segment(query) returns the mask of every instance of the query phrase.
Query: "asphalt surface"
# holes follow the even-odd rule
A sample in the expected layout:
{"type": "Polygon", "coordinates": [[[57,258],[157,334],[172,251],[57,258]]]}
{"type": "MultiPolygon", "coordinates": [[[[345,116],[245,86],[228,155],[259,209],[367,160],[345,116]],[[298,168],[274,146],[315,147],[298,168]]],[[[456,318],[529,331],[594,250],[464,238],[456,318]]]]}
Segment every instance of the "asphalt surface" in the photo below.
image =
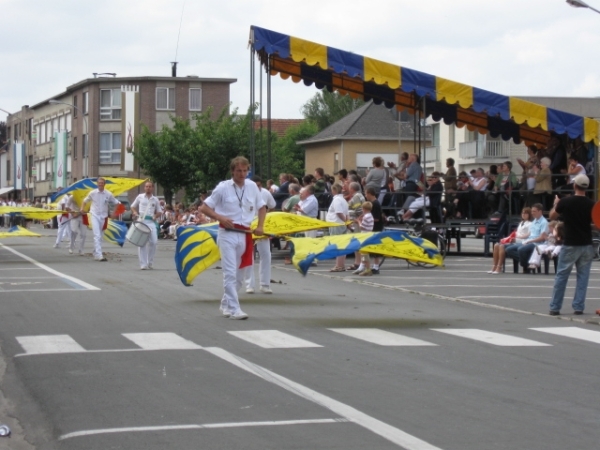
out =
{"type": "MultiPolygon", "coordinates": [[[[201,274],[190,288],[182,285],[173,266],[174,241],[160,241],[153,271],[140,271],[135,247],[104,245],[109,261],[92,261],[90,231],[85,256],[69,255],[65,249],[52,249],[54,231],[33,228],[45,237],[4,239],[0,245],[0,422],[11,426],[13,437],[0,439],[1,449],[379,449],[444,450],[598,448],[600,327],[594,310],[600,309],[599,264],[594,262],[585,315],[573,316],[570,306],[574,274],[560,318],[547,316],[553,275],[489,274],[491,258],[448,255],[444,268],[422,269],[397,260],[386,260],[379,275],[367,278],[346,273],[330,273],[331,261],[320,261],[305,278],[283,262],[285,252],[273,251],[272,295],[241,293],[242,308],[251,316],[246,322],[221,318],[218,308],[222,293],[220,269],[213,268],[201,274]]],[[[482,250],[483,241],[463,238],[463,249],[482,250]]]]}

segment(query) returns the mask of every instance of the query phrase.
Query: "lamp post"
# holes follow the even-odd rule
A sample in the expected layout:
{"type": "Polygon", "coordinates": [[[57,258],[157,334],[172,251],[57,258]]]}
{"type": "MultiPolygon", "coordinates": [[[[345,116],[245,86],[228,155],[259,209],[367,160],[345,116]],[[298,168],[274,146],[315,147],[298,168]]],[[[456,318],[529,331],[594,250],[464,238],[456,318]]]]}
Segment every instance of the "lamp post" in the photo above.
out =
{"type": "Polygon", "coordinates": [[[49,100],[49,104],[62,104],[73,108],[79,111],[84,120],[86,140],[84,144],[85,151],[83,157],[83,176],[88,178],[89,174],[88,170],[89,146],[89,134],[88,123],[87,118],[81,109],[73,104],[52,99],[53,100],[49,100]]]}
{"type": "Polygon", "coordinates": [[[600,10],[594,8],[589,5],[583,1],[581,0],[566,0],[567,3],[571,6],[577,8],[587,8],[600,14],[600,10]]]}

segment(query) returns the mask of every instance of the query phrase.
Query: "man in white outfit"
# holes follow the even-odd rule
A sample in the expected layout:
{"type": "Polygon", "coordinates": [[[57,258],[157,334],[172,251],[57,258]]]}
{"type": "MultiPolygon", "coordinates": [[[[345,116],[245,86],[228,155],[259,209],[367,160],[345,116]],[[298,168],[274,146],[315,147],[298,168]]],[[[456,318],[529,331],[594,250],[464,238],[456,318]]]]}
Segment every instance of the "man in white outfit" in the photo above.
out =
{"type": "MultiPolygon", "coordinates": [[[[69,222],[70,214],[62,214],[57,216],[58,229],[57,234],[57,238],[53,248],[60,248],[61,241],[66,237],[70,242],[71,235],[71,231],[69,222]]],[[[70,197],[68,194],[64,195],[58,203],[58,209],[66,212],[66,205],[70,197]]],[[[58,191],[62,190],[62,186],[56,189],[58,191]]]]}
{"type": "Polygon", "coordinates": [[[111,193],[105,189],[105,178],[99,177],[96,181],[98,188],[91,191],[83,200],[80,210],[85,212],[85,205],[91,202],[91,206],[90,210],[92,219],[92,227],[94,238],[94,251],[93,256],[96,261],[107,261],[102,252],[102,243],[103,231],[106,227],[109,209],[109,204],[117,205],[121,203],[111,193]]]}
{"type": "Polygon", "coordinates": [[[156,250],[157,242],[158,238],[155,220],[161,216],[163,211],[159,199],[153,195],[153,182],[147,181],[144,186],[145,193],[137,196],[131,206],[134,221],[136,218],[150,228],[150,237],[145,245],[138,248],[139,261],[142,270],[153,269],[153,261],[156,250]]]}
{"type": "Polygon", "coordinates": [[[244,282],[245,268],[252,265],[252,255],[253,249],[250,225],[258,212],[258,223],[256,229],[251,231],[257,236],[262,236],[266,209],[263,199],[257,186],[253,181],[246,179],[249,169],[249,161],[243,157],[235,157],[230,164],[232,179],[222,182],[215,188],[210,197],[205,200],[201,207],[201,212],[207,216],[219,222],[217,243],[220,249],[223,278],[224,294],[221,301],[220,310],[224,317],[240,320],[247,319],[248,315],[241,310],[239,302],[238,292],[244,282]]]}
{"type": "Polygon", "coordinates": [[[83,249],[85,244],[87,229],[87,221],[84,223],[82,215],[79,210],[79,206],[74,199],[72,195],[69,195],[69,199],[66,204],[66,210],[70,212],[71,216],[71,219],[69,223],[71,234],[69,253],[71,254],[75,251],[75,247],[77,236],[81,237],[80,238],[78,253],[79,255],[83,255],[84,253],[83,249]]]}
{"type": "MultiPolygon", "coordinates": [[[[273,294],[270,288],[271,272],[271,256],[270,239],[266,238],[256,240],[256,246],[260,259],[259,265],[260,281],[260,292],[267,294],[273,294]]],[[[275,208],[276,204],[274,198],[269,190],[262,187],[262,179],[258,176],[253,176],[252,179],[258,187],[263,200],[266,206],[267,211],[275,208]]],[[[253,294],[255,291],[255,275],[253,266],[249,266],[247,269],[246,280],[246,293],[253,294]]]]}

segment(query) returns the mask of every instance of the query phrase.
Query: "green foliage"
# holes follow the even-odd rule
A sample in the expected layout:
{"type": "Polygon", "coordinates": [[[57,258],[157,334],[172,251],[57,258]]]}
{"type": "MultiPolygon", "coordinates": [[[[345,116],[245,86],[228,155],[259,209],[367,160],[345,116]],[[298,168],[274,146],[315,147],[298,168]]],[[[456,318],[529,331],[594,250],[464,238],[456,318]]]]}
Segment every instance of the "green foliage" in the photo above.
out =
{"type": "Polygon", "coordinates": [[[212,110],[193,116],[196,123],[193,127],[189,120],[171,116],[171,126],[164,125],[159,132],[152,133],[144,126],[135,146],[135,155],[143,172],[164,188],[166,203],[171,203],[173,194],[182,189],[186,189],[186,196],[190,199],[196,199],[202,190],[212,189],[228,175],[230,160],[237,156],[247,156],[249,137],[249,115],[239,118],[236,110],[229,116],[227,106],[215,120],[211,119],[212,110]]]}
{"type": "Polygon", "coordinates": [[[324,89],[316,93],[302,108],[302,113],[306,119],[316,124],[320,131],[344,117],[351,112],[365,104],[364,101],[359,99],[354,99],[347,95],[342,96],[337,91],[333,92],[324,89]]]}

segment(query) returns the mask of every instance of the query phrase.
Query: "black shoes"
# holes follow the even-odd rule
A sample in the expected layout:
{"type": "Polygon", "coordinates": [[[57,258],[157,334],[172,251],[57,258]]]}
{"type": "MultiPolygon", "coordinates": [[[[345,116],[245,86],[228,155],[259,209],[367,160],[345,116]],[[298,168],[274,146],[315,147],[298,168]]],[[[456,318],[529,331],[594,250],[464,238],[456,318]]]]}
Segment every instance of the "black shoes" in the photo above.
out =
{"type": "Polygon", "coordinates": [[[582,315],[583,313],[583,311],[574,311],[574,315],[582,315]]]}
{"type": "Polygon", "coordinates": [[[371,269],[372,274],[374,275],[378,275],[380,273],[379,270],[380,269],[371,269]]]}
{"type": "Polygon", "coordinates": [[[549,313],[550,316],[556,316],[560,315],[560,311],[556,311],[550,310],[549,313]]]}

